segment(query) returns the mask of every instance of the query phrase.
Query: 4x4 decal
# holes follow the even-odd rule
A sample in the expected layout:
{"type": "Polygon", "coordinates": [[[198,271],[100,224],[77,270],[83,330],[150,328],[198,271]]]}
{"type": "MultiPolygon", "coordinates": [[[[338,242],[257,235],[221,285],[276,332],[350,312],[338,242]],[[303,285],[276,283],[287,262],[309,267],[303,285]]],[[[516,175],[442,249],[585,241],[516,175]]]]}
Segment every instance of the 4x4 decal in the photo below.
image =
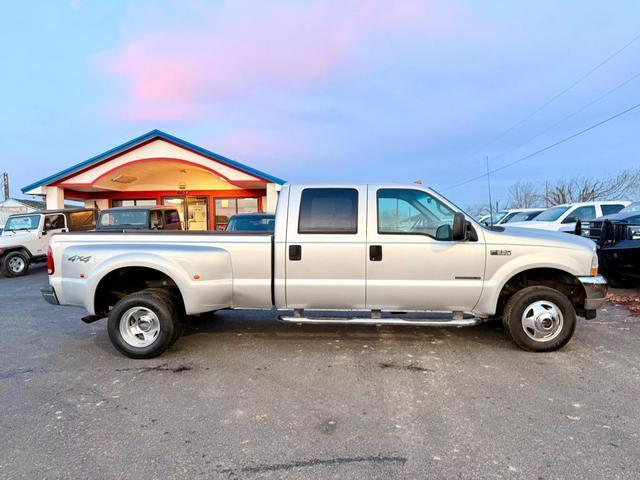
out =
{"type": "Polygon", "coordinates": [[[70,262],[75,262],[77,261],[85,263],[89,262],[89,260],[93,257],[91,256],[86,256],[74,255],[66,259],[70,262]]]}

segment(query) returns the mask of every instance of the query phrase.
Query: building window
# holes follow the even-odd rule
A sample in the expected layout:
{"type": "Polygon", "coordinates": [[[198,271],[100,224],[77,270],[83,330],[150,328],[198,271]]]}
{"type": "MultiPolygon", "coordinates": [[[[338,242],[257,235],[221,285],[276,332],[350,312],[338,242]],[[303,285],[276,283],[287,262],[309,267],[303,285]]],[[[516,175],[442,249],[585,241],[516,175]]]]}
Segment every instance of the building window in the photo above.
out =
{"type": "Polygon", "coordinates": [[[312,188],[303,190],[301,198],[298,229],[298,233],[303,234],[357,234],[358,191],[354,189],[342,188],[312,188]]]}
{"type": "Polygon", "coordinates": [[[237,199],[215,199],[215,229],[219,230],[225,228],[231,216],[240,213],[254,213],[258,212],[258,198],[239,198],[237,199]]]}
{"type": "Polygon", "coordinates": [[[121,207],[142,206],[155,206],[157,203],[155,199],[113,199],[112,202],[112,207],[121,207]]]}

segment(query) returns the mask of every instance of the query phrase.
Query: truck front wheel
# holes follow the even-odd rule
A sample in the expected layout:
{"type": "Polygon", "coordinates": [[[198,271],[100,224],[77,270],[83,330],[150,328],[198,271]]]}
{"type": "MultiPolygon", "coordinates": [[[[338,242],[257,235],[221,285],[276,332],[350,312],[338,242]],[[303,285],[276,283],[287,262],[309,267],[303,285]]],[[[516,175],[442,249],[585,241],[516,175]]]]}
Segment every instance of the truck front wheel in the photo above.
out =
{"type": "Polygon", "coordinates": [[[162,295],[152,290],[145,290],[127,295],[118,301],[109,314],[108,325],[108,333],[111,341],[115,348],[128,357],[137,359],[152,358],[158,356],[171,346],[177,338],[179,315],[175,304],[170,295],[162,295]]]}
{"type": "Polygon", "coordinates": [[[2,261],[2,273],[8,277],[18,277],[26,274],[29,268],[29,258],[23,253],[19,251],[14,251],[6,254],[2,261]]]}
{"type": "Polygon", "coordinates": [[[551,351],[559,349],[569,341],[574,333],[576,322],[576,314],[573,305],[563,293],[555,289],[543,286],[531,286],[523,289],[514,294],[506,304],[503,315],[503,322],[505,329],[518,346],[528,351],[551,351]]]}

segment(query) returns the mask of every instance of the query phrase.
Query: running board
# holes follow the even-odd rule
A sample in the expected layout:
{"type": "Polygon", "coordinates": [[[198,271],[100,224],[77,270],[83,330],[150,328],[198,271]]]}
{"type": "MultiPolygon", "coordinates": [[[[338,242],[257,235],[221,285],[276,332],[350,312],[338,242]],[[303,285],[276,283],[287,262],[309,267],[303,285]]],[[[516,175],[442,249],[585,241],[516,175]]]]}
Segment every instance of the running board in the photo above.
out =
{"type": "Polygon", "coordinates": [[[322,317],[315,318],[280,315],[277,320],[284,323],[303,324],[326,325],[350,324],[351,325],[400,325],[417,326],[440,327],[465,327],[479,325],[484,321],[480,318],[456,319],[447,320],[411,319],[385,318],[356,318],[322,317]]]}

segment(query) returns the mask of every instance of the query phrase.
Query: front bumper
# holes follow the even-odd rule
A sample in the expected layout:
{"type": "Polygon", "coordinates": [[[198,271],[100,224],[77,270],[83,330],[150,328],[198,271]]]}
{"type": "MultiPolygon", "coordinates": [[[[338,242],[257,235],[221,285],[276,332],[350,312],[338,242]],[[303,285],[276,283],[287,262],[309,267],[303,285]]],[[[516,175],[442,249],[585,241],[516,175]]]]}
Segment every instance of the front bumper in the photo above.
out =
{"type": "Polygon", "coordinates": [[[59,301],[56,295],[55,290],[52,286],[49,286],[45,287],[39,288],[43,297],[49,304],[56,305],[60,305],[59,301]]]}
{"type": "Polygon", "coordinates": [[[584,287],[586,295],[584,305],[584,309],[588,311],[591,310],[595,310],[600,307],[605,303],[608,290],[607,280],[602,275],[597,275],[595,276],[579,276],[578,279],[584,287]]]}

